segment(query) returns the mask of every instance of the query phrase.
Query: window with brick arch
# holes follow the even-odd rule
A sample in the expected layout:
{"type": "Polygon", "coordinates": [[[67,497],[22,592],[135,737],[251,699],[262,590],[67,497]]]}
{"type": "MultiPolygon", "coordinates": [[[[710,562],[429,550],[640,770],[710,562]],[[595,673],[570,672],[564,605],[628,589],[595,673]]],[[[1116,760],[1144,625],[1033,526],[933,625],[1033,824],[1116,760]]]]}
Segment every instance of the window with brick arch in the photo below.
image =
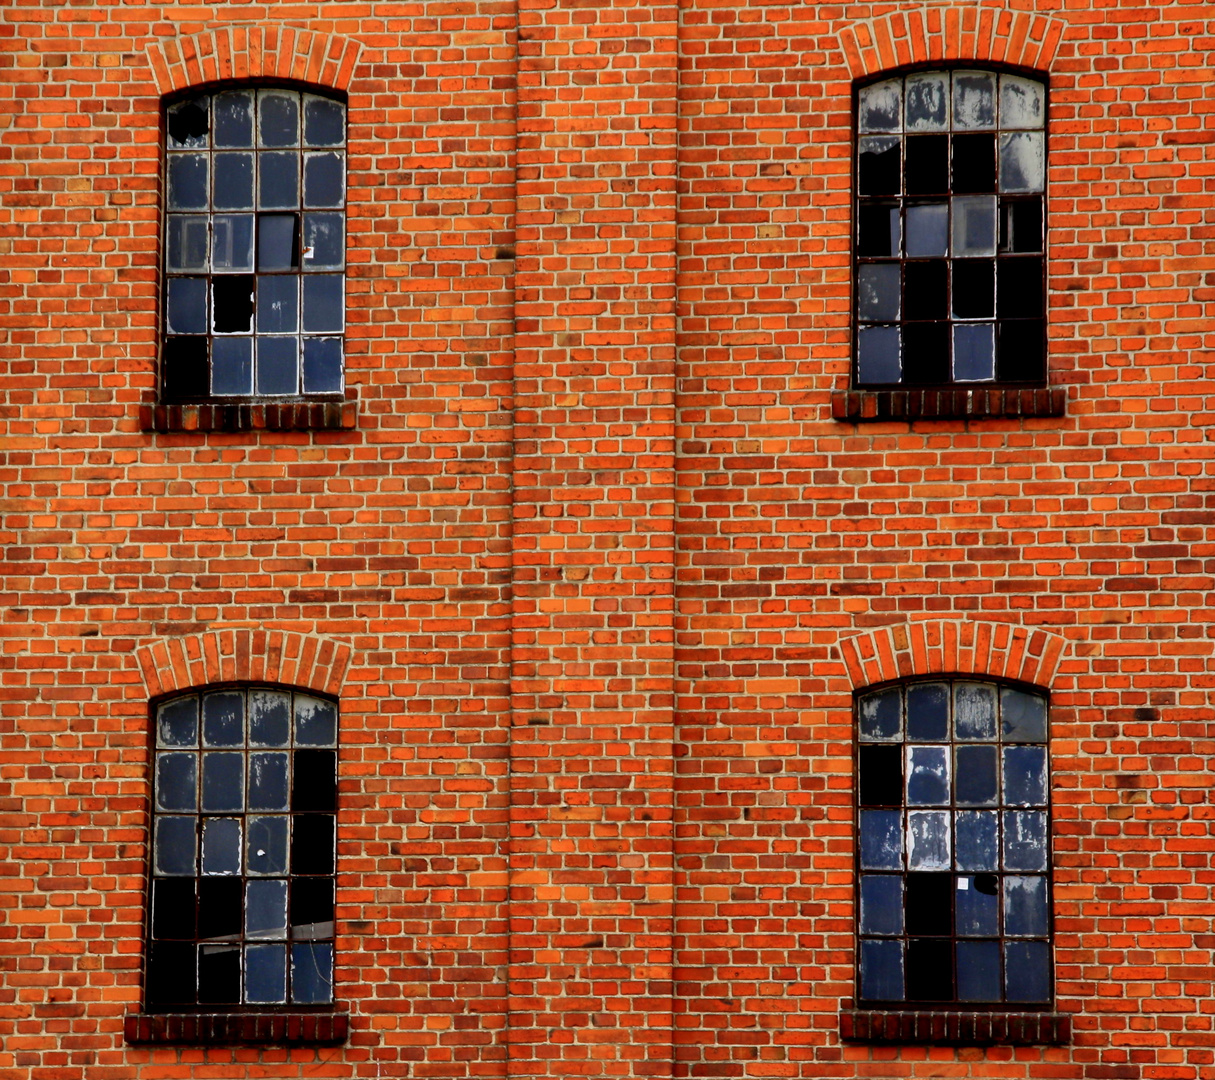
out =
{"type": "Polygon", "coordinates": [[[937,70],[889,77],[859,88],[856,100],[854,278],[854,386],[865,388],[965,387],[982,385],[1039,386],[1045,383],[1044,199],[1046,176],[1046,86],[1042,81],[1018,74],[975,70],[937,70]]]}
{"type": "Polygon", "coordinates": [[[161,357],[161,394],[166,402],[282,400],[340,397],[343,391],[345,207],[345,105],[338,100],[310,92],[273,87],[234,87],[193,94],[166,107],[165,122],[163,343],[161,357]]]}
{"type": "Polygon", "coordinates": [[[207,689],[163,700],[154,709],[153,807],[145,1003],[149,1011],[223,1011],[280,1006],[330,1006],[333,1000],[337,704],[310,694],[274,687],[250,686],[207,689]]]}
{"type": "Polygon", "coordinates": [[[1046,696],[1031,689],[959,678],[913,681],[864,693],[857,699],[858,903],[858,1002],[870,1007],[1046,1008],[1052,1001],[1049,775],[1046,696]]]}

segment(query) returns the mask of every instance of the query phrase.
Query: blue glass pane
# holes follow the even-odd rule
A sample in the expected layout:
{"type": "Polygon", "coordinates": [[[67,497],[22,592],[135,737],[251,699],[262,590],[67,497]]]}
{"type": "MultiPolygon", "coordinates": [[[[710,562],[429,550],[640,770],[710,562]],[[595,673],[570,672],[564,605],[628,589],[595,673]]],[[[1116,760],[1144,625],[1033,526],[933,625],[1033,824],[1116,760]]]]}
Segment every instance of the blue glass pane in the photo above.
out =
{"type": "Polygon", "coordinates": [[[950,802],[949,749],[943,746],[912,746],[907,748],[907,804],[912,805],[944,805],[950,802]]]}
{"type": "Polygon", "coordinates": [[[933,204],[911,205],[906,208],[906,255],[911,258],[925,258],[940,257],[947,254],[948,243],[949,209],[947,204],[933,204]]]}
{"type": "Polygon", "coordinates": [[[341,153],[327,152],[306,154],[304,158],[304,205],[311,208],[338,207],[342,205],[344,194],[344,157],[341,153]]]}
{"type": "Polygon", "coordinates": [[[204,811],[238,811],[244,809],[244,756],[239,753],[227,753],[220,752],[202,754],[202,807],[204,811]]]}
{"type": "Polygon", "coordinates": [[[284,816],[252,817],[248,819],[248,872],[252,875],[277,875],[286,873],[288,864],[288,819],[284,816]]]}
{"type": "Polygon", "coordinates": [[[908,814],[908,868],[912,870],[946,870],[950,868],[950,813],[946,811],[917,811],[908,814]]]}
{"type": "Polygon", "coordinates": [[[900,382],[902,369],[901,354],[901,332],[897,326],[867,326],[860,329],[857,336],[857,377],[860,384],[886,384],[900,382]]]}
{"type": "Polygon", "coordinates": [[[238,819],[226,818],[204,819],[202,838],[202,873],[206,875],[230,875],[239,874],[241,870],[241,823],[238,819]]]}
{"type": "Polygon", "coordinates": [[[1009,936],[1033,936],[1046,937],[1049,929],[1049,912],[1047,900],[1047,880],[1045,876],[1007,876],[1003,879],[1005,932],[1009,936]]]}
{"type": "Polygon", "coordinates": [[[957,804],[963,806],[978,806],[995,805],[998,787],[997,750],[996,745],[973,745],[956,747],[956,766],[955,779],[957,804]]]}
{"type": "Polygon", "coordinates": [[[901,870],[903,866],[902,831],[901,812],[891,810],[866,810],[860,812],[860,858],[862,869],[874,869],[901,870]]]}
{"type": "Polygon", "coordinates": [[[328,99],[310,95],[304,95],[304,133],[305,143],[310,146],[325,146],[340,145],[344,139],[344,121],[345,109],[341,103],[328,99]]]}
{"type": "Polygon", "coordinates": [[[247,395],[252,393],[252,338],[214,338],[212,344],[212,381],[211,392],[217,396],[247,395]]]}
{"type": "Polygon", "coordinates": [[[344,262],[344,222],[341,214],[323,213],[304,214],[304,235],[302,257],[304,267],[309,270],[341,268],[344,262]]]}
{"type": "Polygon", "coordinates": [[[298,327],[298,278],[292,275],[259,276],[257,283],[257,333],[295,333],[298,327]]]}
{"type": "Polygon", "coordinates": [[[197,744],[198,732],[198,700],[195,695],[171,701],[160,706],[157,714],[158,736],[161,746],[193,746],[197,744]]]}
{"type": "Polygon", "coordinates": [[[998,869],[998,819],[995,811],[965,811],[957,813],[955,820],[955,845],[957,869],[965,871],[994,871],[998,869]]]}
{"type": "Polygon", "coordinates": [[[253,97],[251,93],[244,91],[218,93],[214,99],[214,141],[216,147],[250,147],[253,142],[253,97]]]}
{"type": "Polygon", "coordinates": [[[203,699],[203,730],[204,744],[208,746],[239,746],[243,743],[244,695],[239,692],[219,692],[205,695],[203,699]]]}
{"type": "Polygon", "coordinates": [[[206,154],[170,154],[168,164],[168,209],[173,210],[208,209],[208,158],[206,154]]]}
{"type": "Polygon", "coordinates": [[[286,810],[288,803],[288,755],[284,752],[272,753],[257,753],[250,755],[249,790],[249,809],[254,810],[286,810]]]}
{"type": "Polygon", "coordinates": [[[961,937],[992,937],[999,934],[999,902],[997,878],[993,875],[960,876],[956,882],[955,906],[956,934],[961,937]]]}
{"type": "Polygon", "coordinates": [[[258,216],[258,250],[257,259],[258,269],[264,271],[296,269],[299,265],[298,220],[295,214],[264,214],[258,216]]]}
{"type": "Polygon", "coordinates": [[[1024,942],[1006,942],[1005,947],[1005,998],[1011,1002],[1044,1003],[1050,1000],[1051,979],[1050,974],[1050,949],[1048,943],[1043,941],[1028,941],[1024,942]]]}
{"type": "Polygon", "coordinates": [[[902,877],[897,875],[863,875],[860,879],[860,933],[865,934],[901,934],[903,930],[903,914],[902,877]]]}
{"type": "Polygon", "coordinates": [[[154,870],[157,874],[174,875],[193,875],[195,871],[197,818],[191,817],[157,817],[155,827],[154,852],[154,870]]]}
{"type": "Polygon", "coordinates": [[[286,938],[287,924],[287,883],[284,879],[251,880],[246,884],[245,933],[248,938],[286,938]]]}
{"type": "Polygon", "coordinates": [[[342,331],[344,323],[344,277],[340,275],[310,275],[303,278],[303,331],[310,333],[336,333],[342,331]]]}
{"type": "Polygon", "coordinates": [[[859,700],[860,730],[860,738],[864,741],[884,741],[897,740],[901,734],[901,690],[895,687],[889,689],[866,695],[859,700]]]}
{"type": "Polygon", "coordinates": [[[328,943],[310,943],[292,945],[292,1002],[303,1004],[322,1004],[332,1001],[333,962],[332,945],[328,943]]]}
{"type": "Polygon", "coordinates": [[[258,204],[261,209],[293,209],[299,205],[299,158],[296,152],[270,152],[259,154],[258,204]]]}
{"type": "Polygon", "coordinates": [[[288,744],[290,731],[290,694],[274,691],[252,691],[250,695],[250,741],[252,745],[271,747],[284,747],[288,744]]]}
{"type": "Polygon", "coordinates": [[[883,940],[861,940],[860,945],[860,999],[872,1001],[902,1001],[904,996],[903,947],[901,941],[883,940]]]}
{"type": "Polygon", "coordinates": [[[258,132],[260,146],[293,146],[299,143],[299,96],[295,92],[270,90],[258,92],[258,132]]]}
{"type": "Polygon", "coordinates": [[[207,332],[207,282],[205,278],[169,278],[167,284],[166,315],[168,332],[178,334],[202,334],[207,332]]]}
{"type": "Polygon", "coordinates": [[[254,170],[253,165],[254,157],[252,153],[219,153],[214,156],[213,203],[216,210],[237,210],[253,208],[254,170]]]}
{"type": "Polygon", "coordinates": [[[197,759],[194,753],[159,753],[156,759],[156,772],[155,787],[157,808],[165,810],[191,811],[197,809],[197,759]]]}
{"type": "Polygon", "coordinates": [[[998,941],[962,941],[957,943],[957,984],[959,1000],[969,1002],[996,1002],[1001,1000],[1000,985],[1000,947],[998,941]]]}
{"type": "Polygon", "coordinates": [[[915,684],[907,688],[907,735],[910,740],[922,742],[945,742],[949,736],[949,687],[945,684],[915,684]]]}
{"type": "Polygon", "coordinates": [[[283,1003],[286,999],[286,945],[248,945],[245,950],[245,1001],[249,1003],[283,1003]]]}
{"type": "Polygon", "coordinates": [[[336,741],[336,727],[337,717],[336,706],[331,702],[301,694],[297,694],[295,704],[295,737],[298,745],[313,746],[333,746],[336,741]]]}
{"type": "Polygon", "coordinates": [[[1004,748],[1003,754],[1004,776],[1004,801],[1006,805],[1043,806],[1047,800],[1046,755],[1045,746],[1014,746],[1004,748]]]}
{"type": "Polygon", "coordinates": [[[304,392],[309,394],[338,393],[342,391],[343,359],[341,338],[309,338],[304,340],[303,372],[304,392]]]}
{"type": "Polygon", "coordinates": [[[1004,838],[1003,849],[1005,870],[1045,871],[1047,867],[1047,819],[1045,813],[1030,811],[1012,811],[1003,813],[1004,838]]]}
{"type": "Polygon", "coordinates": [[[996,688],[991,684],[961,683],[955,685],[955,729],[957,737],[964,740],[990,740],[996,738],[996,688]]]}
{"type": "Polygon", "coordinates": [[[1040,696],[1009,688],[1003,688],[1000,693],[1001,719],[1004,740],[1010,742],[1046,742],[1046,700],[1040,696]]]}
{"type": "Polygon", "coordinates": [[[298,392],[298,339],[294,337],[258,337],[257,342],[257,393],[263,395],[290,395],[298,392]]]}

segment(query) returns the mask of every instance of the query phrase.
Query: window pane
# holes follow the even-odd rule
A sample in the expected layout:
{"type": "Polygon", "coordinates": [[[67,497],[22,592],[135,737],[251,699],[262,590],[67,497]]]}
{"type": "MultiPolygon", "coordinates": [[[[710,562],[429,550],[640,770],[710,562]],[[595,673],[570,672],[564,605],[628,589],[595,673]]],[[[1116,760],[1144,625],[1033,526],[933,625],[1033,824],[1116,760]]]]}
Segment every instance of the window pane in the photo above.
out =
{"type": "Polygon", "coordinates": [[[245,910],[245,935],[249,938],[264,938],[279,939],[287,937],[287,882],[282,879],[248,881],[245,910]]]}
{"type": "Polygon", "coordinates": [[[295,333],[298,329],[298,302],[299,280],[293,275],[261,276],[257,282],[257,333],[295,333]]]}
{"type": "Polygon", "coordinates": [[[198,731],[198,700],[194,695],[165,703],[158,708],[157,714],[159,743],[163,746],[185,747],[197,745],[198,731]]]}
{"type": "Polygon", "coordinates": [[[941,257],[947,254],[948,236],[949,206],[943,202],[908,206],[906,210],[906,253],[909,258],[941,257]]]}
{"type": "Polygon", "coordinates": [[[942,746],[909,746],[907,750],[907,780],[906,801],[908,805],[932,806],[948,804],[950,800],[949,748],[942,746]]]}
{"type": "Polygon", "coordinates": [[[995,376],[995,323],[980,323],[976,324],[958,324],[953,327],[953,375],[956,382],[992,381],[995,376]]]}
{"type": "Polygon", "coordinates": [[[258,204],[261,209],[291,209],[299,206],[299,155],[295,152],[265,152],[259,155],[258,204]]]}
{"type": "Polygon", "coordinates": [[[901,141],[898,137],[880,136],[871,136],[859,139],[858,189],[861,196],[877,196],[898,194],[901,190],[900,179],[900,166],[901,162],[900,145],[901,141]]]}
{"type": "Polygon", "coordinates": [[[203,98],[184,101],[169,107],[167,111],[167,128],[168,144],[170,148],[203,148],[207,147],[209,127],[208,99],[203,98]]]}
{"type": "Polygon", "coordinates": [[[998,792],[997,748],[993,745],[958,746],[955,751],[956,766],[955,781],[956,786],[955,801],[959,806],[992,806],[996,803],[998,792]]]}
{"type": "Polygon", "coordinates": [[[949,689],[947,684],[921,683],[907,687],[907,733],[909,739],[924,742],[935,742],[946,741],[949,736],[949,689]]]}
{"type": "Polygon", "coordinates": [[[909,131],[943,131],[947,125],[949,92],[948,75],[939,71],[906,77],[906,126],[909,131]]]}
{"type": "Polygon", "coordinates": [[[900,346],[900,331],[898,327],[861,327],[858,333],[858,381],[862,384],[898,383],[901,371],[900,346]]]}
{"type": "Polygon", "coordinates": [[[955,837],[957,869],[967,871],[994,871],[999,869],[998,842],[998,819],[995,811],[972,811],[957,813],[955,820],[955,837]]]}
{"type": "Polygon", "coordinates": [[[237,210],[253,208],[254,169],[254,155],[250,153],[219,153],[214,156],[214,182],[213,203],[214,209],[228,209],[237,210]]]}
{"type": "MultiPolygon", "coordinates": [[[[298,338],[293,337],[260,337],[256,338],[257,364],[257,393],[261,395],[287,395],[296,393],[298,389],[298,338]]],[[[296,279],[292,278],[293,286],[296,279]]]]}
{"type": "Polygon", "coordinates": [[[860,997],[865,1000],[878,1001],[899,1001],[904,999],[903,942],[886,940],[862,940],[860,944],[860,997]]]}
{"type": "Polygon", "coordinates": [[[257,753],[250,755],[249,782],[249,808],[253,810],[286,810],[288,806],[288,754],[281,753],[257,753]]]}
{"type": "Polygon", "coordinates": [[[248,818],[248,873],[252,875],[284,875],[288,868],[288,818],[284,816],[266,816],[248,818]]]}
{"type": "Polygon", "coordinates": [[[259,690],[249,694],[250,718],[250,741],[252,745],[270,747],[285,747],[289,740],[291,695],[277,691],[259,690]]]}
{"type": "Polygon", "coordinates": [[[1047,803],[1046,756],[1044,746],[1015,746],[1004,748],[1003,756],[1004,804],[1012,806],[1041,806],[1047,803]]]}
{"type": "Polygon", "coordinates": [[[258,92],[258,129],[260,145],[267,147],[284,147],[299,145],[299,95],[288,91],[263,90],[258,92]]]}
{"type": "Polygon", "coordinates": [[[254,215],[217,215],[213,221],[213,270],[218,273],[227,273],[253,270],[254,215]]]}
{"type": "Polygon", "coordinates": [[[997,1002],[1001,999],[1000,946],[998,941],[960,941],[957,945],[958,1000],[966,1002],[997,1002]]]}
{"type": "Polygon", "coordinates": [[[247,946],[245,950],[245,962],[246,1000],[250,1003],[263,1003],[274,1004],[286,1002],[286,958],[287,950],[285,945],[260,944],[247,946]]]}
{"type": "Polygon", "coordinates": [[[207,875],[232,875],[241,873],[241,821],[234,818],[212,818],[203,820],[202,841],[202,874],[207,875]]]}
{"type": "Polygon", "coordinates": [[[299,265],[298,220],[295,214],[267,214],[258,216],[258,248],[257,263],[259,271],[267,271],[297,269],[299,265]]]}
{"type": "Polygon", "coordinates": [[[987,740],[996,738],[995,703],[995,687],[989,684],[969,683],[958,683],[955,687],[955,727],[956,737],[963,740],[987,740]]]}
{"type": "Polygon", "coordinates": [[[309,394],[340,393],[342,389],[342,341],[337,338],[308,338],[303,342],[303,372],[304,392],[309,394]]]}
{"type": "Polygon", "coordinates": [[[898,264],[863,265],[858,271],[858,317],[867,320],[897,320],[900,314],[900,268],[898,264]]]}
{"type": "Polygon", "coordinates": [[[253,93],[246,91],[228,91],[215,95],[214,102],[215,134],[215,147],[250,147],[253,143],[253,93]]]}
{"type": "Polygon", "coordinates": [[[167,285],[166,321],[168,331],[173,334],[205,334],[207,330],[207,282],[205,278],[168,278],[167,285]]]}
{"type": "Polygon", "coordinates": [[[159,753],[156,758],[157,770],[155,780],[156,803],[157,809],[180,811],[191,811],[197,808],[197,757],[191,753],[159,753]]]}
{"type": "Polygon", "coordinates": [[[298,693],[295,697],[295,737],[297,745],[308,746],[331,746],[335,744],[337,731],[336,723],[337,714],[335,705],[331,702],[298,693]]]}
{"type": "Polygon", "coordinates": [[[206,216],[186,215],[169,215],[167,221],[167,247],[166,266],[169,271],[204,270],[208,269],[208,220],[206,216]]]}
{"type": "Polygon", "coordinates": [[[339,332],[343,329],[344,315],[344,277],[340,275],[315,275],[303,277],[303,331],[311,333],[326,333],[339,332]]]}
{"type": "Polygon", "coordinates": [[[155,824],[154,853],[154,873],[168,875],[193,875],[195,871],[196,847],[196,819],[192,817],[166,817],[158,817],[155,824]]]}
{"type": "Polygon", "coordinates": [[[950,814],[946,811],[916,811],[908,814],[908,868],[912,870],[946,870],[950,868],[950,814]]]}
{"type": "Polygon", "coordinates": [[[228,692],[209,693],[203,696],[203,730],[204,746],[239,746],[243,741],[243,721],[244,699],[243,692],[228,692]]]}
{"type": "Polygon", "coordinates": [[[253,389],[252,370],[252,338],[215,338],[213,342],[213,355],[211,393],[217,396],[250,395],[253,389]]]}
{"type": "Polygon", "coordinates": [[[304,206],[317,208],[340,207],[344,200],[344,155],[333,152],[304,154],[304,206]]]}
{"type": "Polygon", "coordinates": [[[1044,189],[1045,177],[1045,146],[1042,132],[1018,132],[1000,136],[999,157],[1000,191],[1005,192],[1039,192],[1044,189]]]}
{"type": "Polygon", "coordinates": [[[1044,87],[1040,82],[1011,75],[1000,75],[1000,127],[1005,128],[1040,128],[1045,126],[1045,100],[1044,87]]]}
{"type": "Polygon", "coordinates": [[[879,740],[886,741],[901,738],[901,721],[902,691],[896,687],[891,689],[865,695],[859,702],[860,736],[863,741],[879,740]]]}
{"type": "Polygon", "coordinates": [[[1012,811],[1003,813],[1003,843],[1004,869],[1014,871],[1045,871],[1047,867],[1047,821],[1045,812],[1025,811],[1012,811]]]}
{"type": "Polygon", "coordinates": [[[304,268],[310,270],[329,268],[340,268],[344,262],[344,237],[343,218],[341,214],[319,213],[304,214],[304,235],[302,257],[304,268]]]}
{"type": "Polygon", "coordinates": [[[903,908],[902,881],[898,875],[865,875],[860,878],[860,930],[862,934],[901,934],[903,930],[903,908]]]}
{"type": "Polygon", "coordinates": [[[956,879],[955,904],[956,932],[959,937],[996,937],[999,932],[999,908],[998,881],[995,875],[979,875],[975,876],[961,876],[956,879]]]}
{"type": "Polygon", "coordinates": [[[332,1001],[333,959],[332,944],[294,944],[291,948],[292,957],[291,980],[293,1001],[300,1004],[323,1004],[332,1001]]]}
{"type": "Polygon", "coordinates": [[[1005,944],[1005,997],[1009,1002],[1047,1003],[1050,999],[1050,948],[1048,943],[1041,941],[1009,942],[1005,944]]]}
{"type": "Polygon", "coordinates": [[[860,861],[862,869],[885,870],[899,870],[903,869],[902,815],[899,811],[877,810],[862,810],[859,815],[860,849],[860,861]]]}
{"type": "Polygon", "coordinates": [[[1007,687],[1000,690],[1000,704],[1003,739],[1010,742],[1043,742],[1046,738],[1046,703],[1043,697],[1007,687]]]}
{"type": "Polygon", "coordinates": [[[968,258],[980,256],[994,256],[996,248],[996,201],[994,197],[966,197],[953,199],[952,253],[955,257],[968,258]]]}
{"type": "Polygon", "coordinates": [[[204,154],[170,154],[168,161],[168,194],[167,205],[169,210],[206,210],[208,206],[208,157],[204,154]]]}
{"type": "Polygon", "coordinates": [[[1049,931],[1049,912],[1047,898],[1047,879],[1043,876],[1022,877],[1016,876],[1006,876],[1003,881],[1004,891],[1004,909],[1005,933],[1011,936],[1026,936],[1045,937],[1049,931]]]}
{"type": "Polygon", "coordinates": [[[304,95],[304,129],[305,143],[310,146],[333,146],[342,144],[345,137],[344,123],[345,109],[340,103],[329,99],[312,95],[304,95]]]}
{"type": "Polygon", "coordinates": [[[955,128],[964,129],[992,128],[995,124],[995,78],[991,73],[975,72],[955,72],[953,76],[953,121],[955,128]]]}
{"type": "Polygon", "coordinates": [[[862,88],[859,93],[859,124],[861,132],[878,131],[897,131],[900,127],[901,116],[902,80],[895,78],[862,88]]]}

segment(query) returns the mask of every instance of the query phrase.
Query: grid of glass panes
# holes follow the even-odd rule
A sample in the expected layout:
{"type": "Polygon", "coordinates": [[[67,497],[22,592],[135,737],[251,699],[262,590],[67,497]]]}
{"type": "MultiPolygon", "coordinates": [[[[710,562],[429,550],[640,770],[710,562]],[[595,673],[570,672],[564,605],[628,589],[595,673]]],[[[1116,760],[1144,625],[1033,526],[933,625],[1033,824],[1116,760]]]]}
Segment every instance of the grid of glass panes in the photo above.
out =
{"type": "Polygon", "coordinates": [[[337,710],[333,701],[271,688],[222,689],[174,698],[157,707],[147,1003],[153,1009],[327,1004],[332,1001],[333,968],[337,710]]]}
{"type": "Polygon", "coordinates": [[[932,71],[891,78],[860,89],[858,99],[856,252],[856,380],[858,385],[939,385],[955,383],[1040,383],[1045,379],[1044,338],[1043,194],[1045,183],[1045,85],[1020,76],[977,71],[932,71]]]}
{"type": "Polygon", "coordinates": [[[235,89],[200,95],[170,106],[167,115],[163,392],[171,400],[338,394],[343,388],[345,140],[345,106],[322,96],[279,89],[235,89]]]}
{"type": "Polygon", "coordinates": [[[866,694],[858,700],[859,998],[867,1003],[950,1003],[1046,1005],[1051,999],[1047,713],[1045,698],[1021,689],[961,680],[910,683],[866,694]]]}

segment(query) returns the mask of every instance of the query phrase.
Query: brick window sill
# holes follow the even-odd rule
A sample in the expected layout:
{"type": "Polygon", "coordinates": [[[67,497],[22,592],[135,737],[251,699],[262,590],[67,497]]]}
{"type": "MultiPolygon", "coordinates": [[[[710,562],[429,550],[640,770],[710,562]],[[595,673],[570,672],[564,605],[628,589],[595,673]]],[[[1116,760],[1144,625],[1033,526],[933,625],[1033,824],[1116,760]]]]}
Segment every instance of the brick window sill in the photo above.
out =
{"type": "Polygon", "coordinates": [[[226,432],[273,431],[348,430],[357,427],[357,400],[347,400],[340,402],[304,402],[217,404],[144,404],[140,406],[140,426],[142,430],[152,432],[226,432]]]}
{"type": "Polygon", "coordinates": [[[1059,417],[1065,415],[1067,392],[1063,387],[1034,389],[993,387],[980,389],[915,390],[860,390],[834,391],[831,397],[832,415],[834,419],[853,423],[942,419],[961,419],[1059,417]]]}
{"type": "Polygon", "coordinates": [[[1070,1042],[1070,1015],[1050,1012],[985,1012],[851,1010],[840,1013],[840,1038],[847,1042],[898,1044],[974,1045],[1060,1045],[1070,1042]]]}
{"type": "Polygon", "coordinates": [[[215,1013],[128,1014],[124,1021],[125,1040],[129,1044],[239,1045],[333,1045],[345,1042],[348,1035],[348,1015],[344,1013],[268,1012],[215,1013]]]}

